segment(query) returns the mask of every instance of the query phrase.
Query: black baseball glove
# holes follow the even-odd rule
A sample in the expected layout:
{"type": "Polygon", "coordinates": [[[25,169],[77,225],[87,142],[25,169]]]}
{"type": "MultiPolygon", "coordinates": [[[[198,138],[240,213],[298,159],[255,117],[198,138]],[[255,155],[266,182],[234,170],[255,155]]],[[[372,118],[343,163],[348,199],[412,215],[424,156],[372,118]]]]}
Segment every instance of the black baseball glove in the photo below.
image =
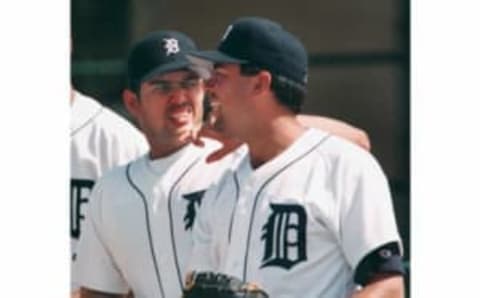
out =
{"type": "Polygon", "coordinates": [[[235,277],[220,273],[208,272],[192,272],[187,278],[186,286],[183,294],[183,298],[267,298],[269,297],[267,293],[254,284],[250,283],[245,283],[235,277]]]}

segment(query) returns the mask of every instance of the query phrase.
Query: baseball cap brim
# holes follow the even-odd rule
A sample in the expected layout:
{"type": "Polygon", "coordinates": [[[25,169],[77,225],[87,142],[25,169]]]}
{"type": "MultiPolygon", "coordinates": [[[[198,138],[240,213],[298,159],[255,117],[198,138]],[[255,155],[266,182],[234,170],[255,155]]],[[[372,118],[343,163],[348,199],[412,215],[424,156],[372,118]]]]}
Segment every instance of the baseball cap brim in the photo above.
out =
{"type": "Polygon", "coordinates": [[[210,61],[214,63],[228,63],[241,64],[248,63],[248,60],[240,59],[230,56],[220,51],[215,50],[212,50],[208,51],[196,51],[189,53],[189,55],[210,61]]]}
{"type": "Polygon", "coordinates": [[[193,71],[198,74],[202,78],[208,78],[209,74],[209,70],[203,67],[199,67],[196,65],[192,65],[192,63],[186,59],[182,60],[184,59],[162,65],[154,69],[145,75],[141,78],[141,82],[147,81],[159,75],[176,71],[183,70],[189,70],[193,71]]]}

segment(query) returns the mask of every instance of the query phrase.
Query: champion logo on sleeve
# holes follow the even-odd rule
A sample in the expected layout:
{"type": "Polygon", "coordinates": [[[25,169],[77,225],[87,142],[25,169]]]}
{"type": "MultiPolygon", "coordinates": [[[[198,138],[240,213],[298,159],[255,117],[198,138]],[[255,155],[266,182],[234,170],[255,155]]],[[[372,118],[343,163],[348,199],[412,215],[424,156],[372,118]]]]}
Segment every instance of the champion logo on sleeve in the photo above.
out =
{"type": "Polygon", "coordinates": [[[382,258],[387,259],[391,257],[392,257],[393,253],[390,249],[381,249],[379,252],[379,254],[382,258]]]}

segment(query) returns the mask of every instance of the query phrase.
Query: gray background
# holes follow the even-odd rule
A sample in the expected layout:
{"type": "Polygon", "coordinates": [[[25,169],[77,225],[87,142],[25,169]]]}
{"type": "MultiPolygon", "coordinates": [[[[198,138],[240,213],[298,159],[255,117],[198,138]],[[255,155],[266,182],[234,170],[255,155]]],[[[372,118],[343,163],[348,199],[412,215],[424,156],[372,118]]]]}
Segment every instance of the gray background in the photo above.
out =
{"type": "Polygon", "coordinates": [[[410,3],[405,0],[347,0],[343,1],[313,0],[282,1],[278,0],[237,1],[223,0],[174,0],[134,0],[71,0],[71,14],[73,46],[72,63],[72,82],[75,87],[125,115],[121,102],[121,92],[125,85],[124,62],[129,46],[148,32],[160,29],[173,29],[182,31],[193,37],[201,48],[214,48],[227,25],[234,19],[240,16],[253,15],[271,18],[279,22],[302,40],[309,52],[310,60],[309,90],[304,113],[333,117],[346,121],[367,131],[372,142],[372,152],[380,162],[388,177],[393,195],[397,220],[404,243],[406,265],[409,266],[410,252],[409,212],[410,186],[409,124],[410,66],[409,50],[410,32],[409,23],[410,3]]]}

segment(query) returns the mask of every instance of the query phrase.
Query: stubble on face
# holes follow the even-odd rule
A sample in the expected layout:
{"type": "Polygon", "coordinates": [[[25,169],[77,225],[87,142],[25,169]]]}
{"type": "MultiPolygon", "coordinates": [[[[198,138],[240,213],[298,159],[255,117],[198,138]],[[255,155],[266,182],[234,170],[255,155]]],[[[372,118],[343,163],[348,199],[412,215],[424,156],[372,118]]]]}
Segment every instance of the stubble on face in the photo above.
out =
{"type": "Polygon", "coordinates": [[[144,125],[149,127],[151,137],[155,143],[162,143],[167,146],[175,144],[180,144],[188,142],[194,132],[199,129],[203,109],[202,103],[204,92],[202,83],[195,74],[189,71],[177,71],[156,77],[145,83],[145,89],[141,100],[144,101],[144,125]],[[185,81],[197,79],[199,83],[186,88],[185,81]]]}
{"type": "Polygon", "coordinates": [[[207,104],[208,108],[206,109],[204,117],[205,123],[208,127],[217,131],[221,133],[224,132],[225,126],[224,119],[221,110],[221,105],[217,102],[219,101],[213,101],[214,96],[215,95],[208,91],[205,100],[205,101],[209,103],[207,104]]]}
{"type": "Polygon", "coordinates": [[[237,137],[237,134],[242,125],[240,119],[242,119],[242,113],[246,112],[242,107],[242,100],[245,96],[246,88],[244,79],[240,73],[240,66],[236,64],[220,64],[215,66],[214,72],[212,76],[212,80],[208,83],[207,93],[210,99],[212,108],[210,125],[217,131],[229,137],[237,137]]]}

